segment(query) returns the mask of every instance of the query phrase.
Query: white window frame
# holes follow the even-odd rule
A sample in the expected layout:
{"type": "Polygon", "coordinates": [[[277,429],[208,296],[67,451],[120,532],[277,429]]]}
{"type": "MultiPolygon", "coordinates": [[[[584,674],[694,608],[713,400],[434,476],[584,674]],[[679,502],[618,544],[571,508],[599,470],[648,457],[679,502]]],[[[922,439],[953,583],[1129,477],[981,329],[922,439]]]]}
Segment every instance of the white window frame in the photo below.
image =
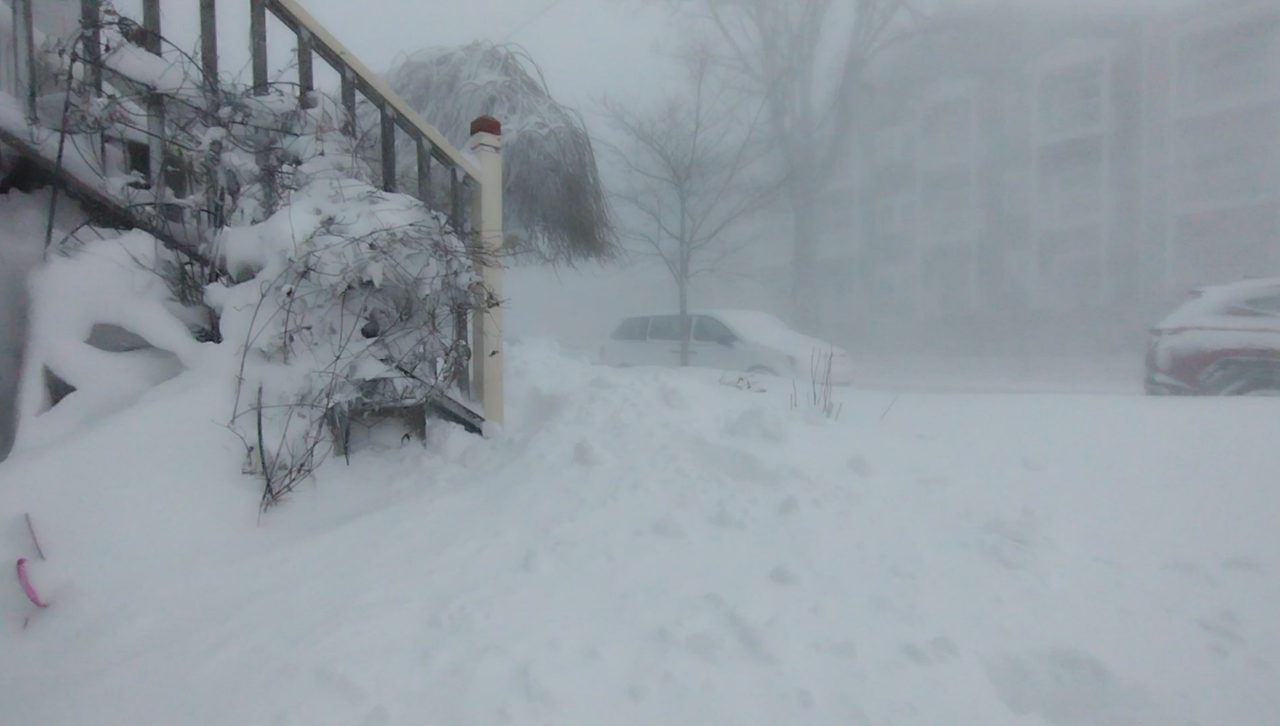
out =
{"type": "Polygon", "coordinates": [[[1106,200],[1104,196],[1103,167],[1101,161],[1065,166],[1042,175],[1038,184],[1037,217],[1044,226],[1059,226],[1076,223],[1094,223],[1102,220],[1106,200]]]}
{"type": "Polygon", "coordinates": [[[891,126],[880,129],[876,136],[875,160],[879,165],[887,165],[906,161],[909,157],[909,136],[905,127],[899,126],[891,126]]]}
{"type": "Polygon", "coordinates": [[[873,204],[873,221],[875,232],[880,235],[910,235],[914,230],[916,201],[914,195],[909,193],[898,193],[883,196],[876,199],[873,204]]]}
{"type": "Polygon", "coordinates": [[[962,95],[932,104],[922,112],[919,125],[917,152],[921,158],[932,163],[947,162],[963,159],[971,152],[974,133],[973,113],[974,109],[974,99],[969,95],[962,95]],[[930,130],[930,120],[938,116],[944,116],[954,112],[956,119],[963,117],[963,123],[944,125],[937,129],[930,130]]]}
{"type": "Polygon", "coordinates": [[[1273,66],[1280,38],[1280,16],[1271,15],[1261,18],[1251,18],[1246,21],[1194,31],[1182,36],[1176,41],[1174,72],[1178,75],[1176,103],[1182,110],[1265,93],[1272,85],[1276,75],[1273,66]],[[1263,47],[1253,48],[1241,43],[1241,31],[1253,28],[1264,34],[1248,39],[1262,41],[1263,47]],[[1197,43],[1207,44],[1208,48],[1194,48],[1197,43]],[[1195,57],[1196,53],[1203,53],[1203,57],[1195,57]],[[1245,55],[1251,51],[1255,52],[1254,56],[1245,55]]]}
{"type": "Polygon", "coordinates": [[[962,184],[944,183],[939,186],[948,188],[948,194],[936,197],[930,193],[934,183],[925,181],[921,185],[921,197],[920,201],[921,217],[918,221],[922,233],[930,239],[938,240],[968,238],[971,234],[975,219],[974,214],[972,180],[967,173],[962,184]],[[952,206],[939,204],[940,199],[959,202],[951,212],[955,212],[954,219],[940,213],[952,206]]]}
{"type": "Polygon", "coordinates": [[[1107,84],[1106,61],[1103,56],[1090,62],[1077,64],[1048,74],[1041,80],[1037,105],[1041,132],[1047,136],[1065,136],[1100,132],[1107,127],[1107,84]]]}

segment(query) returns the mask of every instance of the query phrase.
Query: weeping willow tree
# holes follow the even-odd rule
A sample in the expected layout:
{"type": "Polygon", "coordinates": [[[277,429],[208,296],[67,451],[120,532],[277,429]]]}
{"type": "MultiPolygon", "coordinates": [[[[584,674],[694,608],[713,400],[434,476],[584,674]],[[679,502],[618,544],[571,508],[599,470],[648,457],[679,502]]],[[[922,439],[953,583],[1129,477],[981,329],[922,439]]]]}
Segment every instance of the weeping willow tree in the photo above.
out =
{"type": "MultiPolygon", "coordinates": [[[[540,71],[528,54],[517,48],[477,42],[461,47],[427,49],[411,55],[393,67],[386,78],[390,86],[428,122],[441,131],[454,144],[463,149],[468,138],[471,120],[481,115],[495,116],[503,125],[505,239],[508,251],[520,259],[564,264],[613,258],[617,252],[616,237],[590,138],[579,113],[552,100],[540,71]]],[[[399,138],[397,158],[404,167],[397,170],[397,177],[415,185],[414,153],[407,139],[399,138]]],[[[376,119],[368,108],[365,129],[376,128],[376,119]]]]}

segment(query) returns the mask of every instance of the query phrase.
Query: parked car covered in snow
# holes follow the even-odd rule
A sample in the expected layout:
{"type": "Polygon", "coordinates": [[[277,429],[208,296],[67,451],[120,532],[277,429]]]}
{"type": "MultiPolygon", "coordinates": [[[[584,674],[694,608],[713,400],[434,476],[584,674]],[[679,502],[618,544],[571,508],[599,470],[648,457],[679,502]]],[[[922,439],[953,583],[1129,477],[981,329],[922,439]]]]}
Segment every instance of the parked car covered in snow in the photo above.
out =
{"type": "Polygon", "coordinates": [[[1266,278],[1195,289],[1190,299],[1153,328],[1147,348],[1145,390],[1149,395],[1280,395],[1280,278],[1266,278]]]}
{"type": "MultiPolygon", "coordinates": [[[[818,380],[825,380],[829,362],[831,382],[836,385],[852,384],[852,368],[847,352],[830,344],[794,331],[773,315],[749,310],[704,310],[690,313],[689,366],[818,380]]],[[[600,350],[600,361],[607,365],[623,367],[638,366],[676,366],[680,364],[681,317],[677,314],[630,316],[619,323],[600,350]]]]}

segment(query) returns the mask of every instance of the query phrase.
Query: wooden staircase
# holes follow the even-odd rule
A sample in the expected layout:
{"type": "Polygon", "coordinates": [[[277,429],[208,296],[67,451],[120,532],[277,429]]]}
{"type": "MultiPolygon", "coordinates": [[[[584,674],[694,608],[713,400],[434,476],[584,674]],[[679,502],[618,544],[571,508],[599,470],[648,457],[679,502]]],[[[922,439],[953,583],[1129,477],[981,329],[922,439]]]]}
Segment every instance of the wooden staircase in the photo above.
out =
{"type": "MultiPolygon", "coordinates": [[[[373,163],[383,189],[392,193],[412,187],[424,203],[446,217],[448,227],[472,240],[477,268],[489,289],[501,291],[500,271],[494,262],[502,237],[500,161],[487,167],[459,150],[414,111],[295,0],[165,0],[167,12],[198,10],[200,22],[199,54],[190,58],[165,41],[160,0],[143,0],[142,19],[121,17],[99,0],[0,0],[0,51],[0,141],[55,181],[56,189],[80,202],[99,225],[144,230],[181,255],[208,265],[212,239],[226,222],[219,214],[222,189],[203,173],[210,131],[227,122],[224,111],[231,99],[250,99],[275,108],[314,109],[320,102],[333,105],[345,135],[354,140],[359,131],[357,107],[372,108],[379,119],[373,163]],[[251,79],[238,85],[219,69],[218,2],[248,4],[251,79]],[[35,3],[57,3],[79,10],[70,38],[46,37],[35,22],[35,3]],[[397,136],[407,137],[416,153],[416,180],[397,180],[397,136]],[[294,60],[296,81],[283,84],[270,78],[269,50],[294,60]],[[335,96],[316,89],[316,59],[330,66],[340,80],[335,96]],[[268,48],[268,19],[287,27],[293,41],[291,49],[268,48]],[[112,117],[94,118],[95,101],[112,100],[112,117]],[[186,71],[174,72],[175,58],[184,62],[186,71]]],[[[426,404],[440,415],[478,432],[485,420],[503,420],[500,313],[462,315],[455,337],[468,341],[472,361],[460,384],[470,403],[441,395],[426,404]]],[[[500,127],[491,118],[473,123],[471,148],[498,152],[500,127]]],[[[269,168],[271,149],[260,149],[260,169],[269,168]]]]}

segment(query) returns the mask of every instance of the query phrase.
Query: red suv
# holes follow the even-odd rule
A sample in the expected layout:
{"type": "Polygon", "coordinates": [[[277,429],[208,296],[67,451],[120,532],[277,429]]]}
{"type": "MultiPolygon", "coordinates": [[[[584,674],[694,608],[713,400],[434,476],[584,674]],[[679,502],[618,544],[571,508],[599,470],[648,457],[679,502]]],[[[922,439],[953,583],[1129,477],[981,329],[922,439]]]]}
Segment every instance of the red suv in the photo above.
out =
{"type": "Polygon", "coordinates": [[[1147,351],[1145,389],[1149,395],[1280,395],[1280,278],[1266,278],[1196,289],[1192,298],[1158,324],[1152,331],[1147,351]]]}

